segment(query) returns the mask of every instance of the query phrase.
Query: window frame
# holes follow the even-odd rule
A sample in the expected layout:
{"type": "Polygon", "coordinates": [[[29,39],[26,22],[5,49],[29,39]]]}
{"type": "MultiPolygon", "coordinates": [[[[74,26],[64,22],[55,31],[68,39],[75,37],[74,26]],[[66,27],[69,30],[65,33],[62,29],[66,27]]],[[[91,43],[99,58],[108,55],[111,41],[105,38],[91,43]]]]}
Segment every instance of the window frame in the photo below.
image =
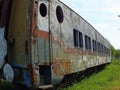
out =
{"type": "Polygon", "coordinates": [[[91,50],[91,45],[92,47],[91,42],[91,37],[90,37],[86,35],[84,36],[85,38],[85,49],[87,50],[91,50]]]}
{"type": "Polygon", "coordinates": [[[74,29],[73,30],[73,34],[74,46],[76,47],[83,48],[83,36],[82,32],[78,31],[80,30],[74,29]]]}

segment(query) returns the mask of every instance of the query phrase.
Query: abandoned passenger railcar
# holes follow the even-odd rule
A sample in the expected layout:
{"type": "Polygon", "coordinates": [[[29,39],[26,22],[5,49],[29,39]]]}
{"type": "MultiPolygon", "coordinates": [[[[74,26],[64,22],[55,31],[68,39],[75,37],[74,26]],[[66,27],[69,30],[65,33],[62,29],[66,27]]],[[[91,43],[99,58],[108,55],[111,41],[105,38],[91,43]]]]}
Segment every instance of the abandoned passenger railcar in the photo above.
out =
{"type": "Polygon", "coordinates": [[[62,80],[65,75],[82,71],[87,69],[93,67],[109,63],[111,62],[110,44],[98,31],[79,15],[59,0],[0,0],[0,39],[2,43],[0,46],[0,56],[3,56],[2,58],[0,57],[0,68],[3,72],[5,79],[11,82],[19,83],[23,84],[28,87],[38,88],[44,86],[54,85],[58,83],[62,80]],[[3,43],[6,47],[2,48],[3,43]],[[4,56],[2,52],[5,52],[4,56]],[[8,74],[9,70],[11,72],[8,74]]]}

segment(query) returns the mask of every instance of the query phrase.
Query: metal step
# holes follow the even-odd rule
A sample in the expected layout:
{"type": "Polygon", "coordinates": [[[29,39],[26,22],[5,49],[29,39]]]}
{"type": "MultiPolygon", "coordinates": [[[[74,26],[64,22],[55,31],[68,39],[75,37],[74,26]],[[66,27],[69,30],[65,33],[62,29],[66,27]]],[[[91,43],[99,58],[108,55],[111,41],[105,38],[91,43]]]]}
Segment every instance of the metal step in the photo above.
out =
{"type": "Polygon", "coordinates": [[[53,90],[53,85],[42,85],[44,86],[39,86],[39,89],[42,90],[53,90]]]}

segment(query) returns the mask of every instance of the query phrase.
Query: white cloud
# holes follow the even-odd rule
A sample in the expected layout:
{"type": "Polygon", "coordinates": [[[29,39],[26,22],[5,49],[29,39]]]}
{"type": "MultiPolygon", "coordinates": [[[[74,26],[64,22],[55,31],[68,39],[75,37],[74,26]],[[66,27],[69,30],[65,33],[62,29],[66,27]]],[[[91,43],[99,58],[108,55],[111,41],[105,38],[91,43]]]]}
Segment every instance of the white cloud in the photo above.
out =
{"type": "Polygon", "coordinates": [[[120,0],[105,0],[105,3],[109,11],[110,12],[114,14],[120,14],[120,0]]]}

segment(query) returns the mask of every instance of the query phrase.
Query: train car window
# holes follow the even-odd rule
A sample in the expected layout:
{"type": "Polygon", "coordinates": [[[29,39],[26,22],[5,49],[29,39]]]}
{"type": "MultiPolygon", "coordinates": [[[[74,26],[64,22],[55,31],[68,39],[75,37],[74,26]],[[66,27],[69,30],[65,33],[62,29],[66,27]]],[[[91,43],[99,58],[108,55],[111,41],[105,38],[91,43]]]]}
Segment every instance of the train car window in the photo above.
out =
{"type": "Polygon", "coordinates": [[[95,51],[94,40],[92,40],[93,51],[95,51]]]}
{"type": "Polygon", "coordinates": [[[92,38],[88,37],[88,45],[90,51],[91,49],[91,39],[92,38]]]}
{"type": "Polygon", "coordinates": [[[79,32],[79,47],[83,48],[83,37],[82,32],[79,32]]]}
{"type": "Polygon", "coordinates": [[[64,18],[63,11],[61,7],[59,6],[57,6],[56,11],[56,15],[59,23],[62,23],[64,18]]]}
{"type": "Polygon", "coordinates": [[[100,48],[99,50],[100,46],[98,41],[97,44],[97,50],[99,53],[100,48]]]}
{"type": "Polygon", "coordinates": [[[102,52],[101,43],[99,49],[100,47],[100,52],[99,50],[100,54],[102,52]]]}
{"type": "Polygon", "coordinates": [[[88,38],[86,34],[85,37],[85,48],[88,49],[88,38]]]}
{"type": "Polygon", "coordinates": [[[82,32],[79,31],[75,29],[73,29],[73,33],[74,41],[74,46],[78,47],[83,48],[83,36],[82,32]]]}
{"type": "Polygon", "coordinates": [[[104,55],[106,52],[106,47],[104,45],[104,55]]]}
{"type": "Polygon", "coordinates": [[[106,55],[106,47],[104,47],[104,52],[106,55]]]}
{"type": "Polygon", "coordinates": [[[97,51],[97,42],[95,40],[95,51],[97,51]]]}
{"type": "Polygon", "coordinates": [[[97,51],[97,42],[94,40],[92,40],[93,50],[93,51],[97,51]]]}
{"type": "Polygon", "coordinates": [[[104,49],[102,44],[102,55],[104,53],[104,49]]]}
{"type": "Polygon", "coordinates": [[[109,54],[109,49],[107,47],[107,54],[109,54]]]}
{"type": "Polygon", "coordinates": [[[108,49],[108,55],[110,55],[110,49],[108,49]]]}
{"type": "Polygon", "coordinates": [[[107,48],[105,46],[105,52],[107,55],[107,48]]]}
{"type": "Polygon", "coordinates": [[[96,47],[95,40],[92,40],[93,51],[96,51],[96,47]]]}
{"type": "Polygon", "coordinates": [[[98,49],[97,49],[100,54],[100,43],[98,41],[97,46],[98,49]]]}
{"type": "Polygon", "coordinates": [[[91,50],[91,38],[86,35],[85,36],[85,47],[87,50],[91,50]]]}
{"type": "Polygon", "coordinates": [[[41,15],[41,16],[45,17],[47,14],[47,8],[45,4],[43,3],[42,2],[39,8],[39,11],[41,15]]]}
{"type": "Polygon", "coordinates": [[[74,46],[78,46],[79,45],[79,41],[78,43],[79,39],[78,41],[79,33],[76,29],[73,29],[73,33],[74,41],[74,46]]]}

